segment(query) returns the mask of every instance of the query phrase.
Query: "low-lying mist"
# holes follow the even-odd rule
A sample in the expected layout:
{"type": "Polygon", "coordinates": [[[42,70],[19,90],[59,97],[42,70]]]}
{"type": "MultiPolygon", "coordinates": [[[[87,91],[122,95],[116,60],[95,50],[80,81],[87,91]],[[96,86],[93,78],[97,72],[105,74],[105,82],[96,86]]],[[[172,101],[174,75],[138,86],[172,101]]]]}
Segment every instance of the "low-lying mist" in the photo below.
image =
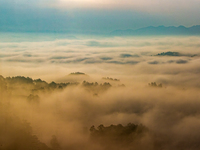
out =
{"type": "Polygon", "coordinates": [[[172,149],[173,150],[199,149],[200,132],[200,80],[199,37],[167,37],[125,38],[101,39],[103,38],[89,39],[79,37],[75,39],[65,39],[52,41],[18,42],[4,42],[0,43],[1,50],[0,56],[1,60],[0,67],[0,113],[0,150],[23,150],[27,149],[54,150],[109,150],[113,149],[122,150],[138,149],[163,150],[172,149]]]}

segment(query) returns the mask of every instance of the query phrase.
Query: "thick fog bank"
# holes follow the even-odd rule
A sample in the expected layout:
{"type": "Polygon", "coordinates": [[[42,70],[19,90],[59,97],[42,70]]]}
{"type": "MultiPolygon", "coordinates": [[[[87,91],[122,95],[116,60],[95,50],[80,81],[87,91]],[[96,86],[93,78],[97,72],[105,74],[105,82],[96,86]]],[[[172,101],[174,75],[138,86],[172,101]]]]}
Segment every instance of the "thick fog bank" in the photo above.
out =
{"type": "Polygon", "coordinates": [[[117,37],[113,38],[92,38],[79,37],[74,38],[51,40],[33,40],[29,39],[17,41],[8,40],[0,43],[0,89],[0,150],[46,149],[61,150],[106,150],[111,149],[126,150],[135,149],[166,150],[170,149],[174,150],[199,149],[200,132],[200,82],[199,78],[200,72],[200,66],[199,37],[147,37],[121,38],[117,37]]]}

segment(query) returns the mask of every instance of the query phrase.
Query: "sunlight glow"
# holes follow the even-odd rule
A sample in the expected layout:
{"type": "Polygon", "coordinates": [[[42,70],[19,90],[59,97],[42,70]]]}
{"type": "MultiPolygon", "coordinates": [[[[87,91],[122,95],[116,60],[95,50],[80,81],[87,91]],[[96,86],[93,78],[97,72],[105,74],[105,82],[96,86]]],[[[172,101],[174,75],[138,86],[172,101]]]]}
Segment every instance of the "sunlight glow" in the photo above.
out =
{"type": "Polygon", "coordinates": [[[110,2],[105,0],[100,1],[92,0],[59,0],[59,2],[62,6],[66,7],[64,6],[68,7],[72,6],[79,7],[83,7],[96,8],[108,5],[110,2]]]}

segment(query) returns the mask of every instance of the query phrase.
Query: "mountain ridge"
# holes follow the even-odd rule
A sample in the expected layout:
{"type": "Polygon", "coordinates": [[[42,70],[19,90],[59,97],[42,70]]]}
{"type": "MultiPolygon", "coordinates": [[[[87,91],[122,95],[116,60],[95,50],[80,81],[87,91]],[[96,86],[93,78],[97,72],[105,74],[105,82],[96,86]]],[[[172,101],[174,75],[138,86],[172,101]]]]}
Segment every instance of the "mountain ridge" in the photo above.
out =
{"type": "Polygon", "coordinates": [[[115,30],[111,32],[110,33],[111,36],[126,36],[143,35],[200,35],[200,25],[195,25],[190,27],[186,27],[181,25],[177,27],[173,26],[169,26],[167,27],[162,25],[160,26],[156,26],[158,27],[153,26],[149,26],[142,28],[137,29],[135,30],[131,29],[121,30],[115,30]]]}

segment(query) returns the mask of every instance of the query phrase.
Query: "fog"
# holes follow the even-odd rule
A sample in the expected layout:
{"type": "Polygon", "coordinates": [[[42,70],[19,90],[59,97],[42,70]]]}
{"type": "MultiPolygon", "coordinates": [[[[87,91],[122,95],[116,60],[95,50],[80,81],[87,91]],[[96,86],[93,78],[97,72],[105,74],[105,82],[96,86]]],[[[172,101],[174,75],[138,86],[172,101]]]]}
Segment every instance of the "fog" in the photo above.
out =
{"type": "Polygon", "coordinates": [[[92,37],[85,37],[81,36],[55,39],[47,36],[38,42],[31,34],[29,38],[17,38],[21,41],[16,41],[14,37],[5,38],[0,44],[0,76],[0,118],[0,149],[5,150],[20,149],[48,149],[77,150],[81,149],[90,150],[100,150],[117,149],[121,150],[136,149],[164,149],[162,150],[171,149],[199,149],[200,132],[200,100],[200,82],[199,78],[200,72],[200,66],[199,37],[128,37],[124,38],[116,37],[112,38],[92,37]]]}

